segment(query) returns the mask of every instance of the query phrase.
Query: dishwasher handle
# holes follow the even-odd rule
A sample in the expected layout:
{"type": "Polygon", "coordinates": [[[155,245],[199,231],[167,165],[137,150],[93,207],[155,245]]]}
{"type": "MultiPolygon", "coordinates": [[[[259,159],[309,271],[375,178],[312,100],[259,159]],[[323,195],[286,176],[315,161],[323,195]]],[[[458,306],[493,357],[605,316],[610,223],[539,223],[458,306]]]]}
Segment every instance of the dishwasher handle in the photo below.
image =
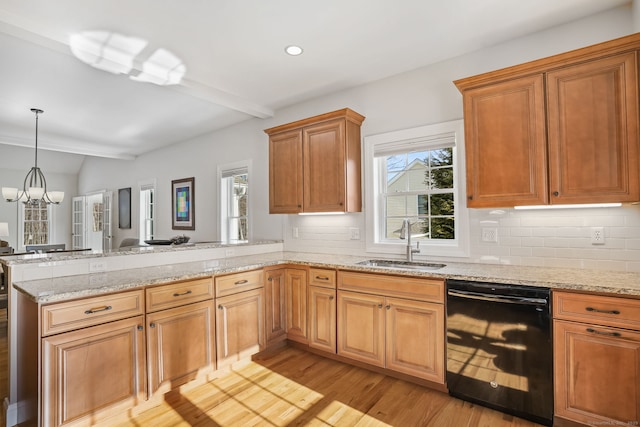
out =
{"type": "Polygon", "coordinates": [[[536,298],[501,295],[488,294],[476,292],[460,290],[449,289],[447,293],[450,296],[462,298],[494,302],[527,305],[547,305],[548,301],[543,298],[536,298]]]}

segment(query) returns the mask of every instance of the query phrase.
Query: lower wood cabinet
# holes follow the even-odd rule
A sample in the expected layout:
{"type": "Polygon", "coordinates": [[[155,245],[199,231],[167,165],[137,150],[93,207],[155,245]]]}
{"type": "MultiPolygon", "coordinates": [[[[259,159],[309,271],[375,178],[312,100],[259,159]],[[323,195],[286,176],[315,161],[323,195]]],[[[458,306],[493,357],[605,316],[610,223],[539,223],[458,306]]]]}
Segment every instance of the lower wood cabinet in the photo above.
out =
{"type": "Polygon", "coordinates": [[[443,301],[444,282],[439,279],[419,279],[350,272],[338,272],[337,308],[337,354],[365,363],[410,375],[440,384],[445,384],[445,317],[443,301]]]}
{"type": "Polygon", "coordinates": [[[264,289],[260,288],[216,299],[216,330],[217,352],[217,363],[218,369],[250,356],[262,350],[264,346],[264,289]]]}
{"type": "Polygon", "coordinates": [[[143,315],[42,338],[42,426],[87,425],[118,412],[132,407],[146,399],[145,386],[146,382],[144,322],[143,315]]]}
{"type": "Polygon", "coordinates": [[[278,268],[276,269],[265,269],[265,320],[266,342],[267,347],[286,339],[286,320],[285,297],[285,268],[278,268]]]}
{"type": "Polygon", "coordinates": [[[336,289],[314,286],[309,286],[308,305],[309,332],[308,345],[313,348],[325,351],[336,354],[336,289]]]}
{"type": "Polygon", "coordinates": [[[554,338],[555,413],[557,424],[561,426],[564,419],[587,426],[598,425],[636,425],[640,420],[640,329],[640,300],[565,292],[553,292],[554,326],[553,332],[554,338]]]}
{"type": "Polygon", "coordinates": [[[301,269],[287,268],[285,278],[286,333],[288,339],[303,343],[308,343],[307,320],[307,269],[301,269]]]}
{"type": "Polygon", "coordinates": [[[158,392],[162,393],[194,379],[215,369],[215,356],[214,323],[215,319],[213,299],[203,302],[195,303],[147,314],[148,391],[150,395],[158,392]]]}

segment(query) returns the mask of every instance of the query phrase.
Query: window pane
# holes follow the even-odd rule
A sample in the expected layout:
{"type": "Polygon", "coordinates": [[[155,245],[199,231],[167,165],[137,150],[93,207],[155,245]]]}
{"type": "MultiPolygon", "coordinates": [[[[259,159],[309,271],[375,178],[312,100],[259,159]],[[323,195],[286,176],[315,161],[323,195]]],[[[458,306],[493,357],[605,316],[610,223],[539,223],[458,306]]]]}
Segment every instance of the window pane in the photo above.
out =
{"type": "Polygon", "coordinates": [[[407,202],[406,200],[406,196],[402,195],[400,196],[388,196],[386,200],[386,213],[387,217],[404,217],[408,215],[406,207],[407,202]]]}
{"type": "Polygon", "coordinates": [[[435,216],[438,215],[454,215],[455,210],[454,207],[454,199],[452,193],[447,193],[443,194],[435,194],[431,195],[430,200],[431,215],[435,216]]]}
{"type": "Polygon", "coordinates": [[[429,211],[429,199],[428,195],[418,195],[418,211],[419,215],[428,215],[429,211]]]}
{"type": "Polygon", "coordinates": [[[425,173],[426,173],[426,168],[423,163],[416,163],[413,168],[405,173],[407,183],[408,191],[422,191],[426,190],[427,186],[427,181],[425,173]]]}
{"type": "Polygon", "coordinates": [[[386,222],[385,237],[388,239],[399,239],[403,218],[388,218],[386,222]]]}
{"type": "Polygon", "coordinates": [[[430,151],[430,166],[434,167],[441,166],[453,166],[453,151],[451,147],[434,150],[430,151]]]}
{"type": "Polygon", "coordinates": [[[431,189],[449,189],[453,188],[453,169],[448,167],[443,168],[431,169],[427,180],[431,189]]]}
{"type": "Polygon", "coordinates": [[[431,221],[432,232],[431,239],[454,239],[455,235],[454,218],[433,218],[431,221]]]}

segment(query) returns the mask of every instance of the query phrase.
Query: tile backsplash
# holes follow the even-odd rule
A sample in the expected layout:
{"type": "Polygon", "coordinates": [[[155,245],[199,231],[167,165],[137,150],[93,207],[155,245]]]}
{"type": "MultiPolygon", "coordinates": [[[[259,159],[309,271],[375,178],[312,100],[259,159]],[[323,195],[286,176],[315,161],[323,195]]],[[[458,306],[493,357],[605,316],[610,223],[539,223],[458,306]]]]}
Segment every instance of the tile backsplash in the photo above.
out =
{"type": "MultiPolygon", "coordinates": [[[[533,210],[495,209],[469,209],[469,258],[450,260],[461,261],[532,266],[563,267],[640,272],[640,205],[626,205],[618,208],[596,208],[533,210]],[[603,232],[604,244],[592,245],[591,236],[595,226],[603,232]],[[495,233],[496,241],[482,241],[483,231],[491,236],[495,233]]],[[[288,216],[284,230],[285,250],[342,254],[366,255],[364,213],[329,217],[288,216]]]]}

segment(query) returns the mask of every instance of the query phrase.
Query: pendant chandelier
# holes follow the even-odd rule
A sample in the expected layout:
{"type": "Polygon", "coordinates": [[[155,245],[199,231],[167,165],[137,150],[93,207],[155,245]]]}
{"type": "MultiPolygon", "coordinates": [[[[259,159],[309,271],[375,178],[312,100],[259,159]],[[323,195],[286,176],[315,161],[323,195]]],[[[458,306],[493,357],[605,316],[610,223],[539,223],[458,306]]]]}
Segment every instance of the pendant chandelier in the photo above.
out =
{"type": "Polygon", "coordinates": [[[38,165],[38,115],[44,112],[40,109],[32,108],[31,111],[35,113],[36,119],[35,148],[35,163],[25,177],[22,191],[16,188],[2,187],[2,196],[8,202],[15,202],[19,201],[29,205],[37,205],[43,202],[47,204],[60,204],[64,198],[64,192],[60,191],[47,191],[47,186],[45,177],[38,165]]]}

